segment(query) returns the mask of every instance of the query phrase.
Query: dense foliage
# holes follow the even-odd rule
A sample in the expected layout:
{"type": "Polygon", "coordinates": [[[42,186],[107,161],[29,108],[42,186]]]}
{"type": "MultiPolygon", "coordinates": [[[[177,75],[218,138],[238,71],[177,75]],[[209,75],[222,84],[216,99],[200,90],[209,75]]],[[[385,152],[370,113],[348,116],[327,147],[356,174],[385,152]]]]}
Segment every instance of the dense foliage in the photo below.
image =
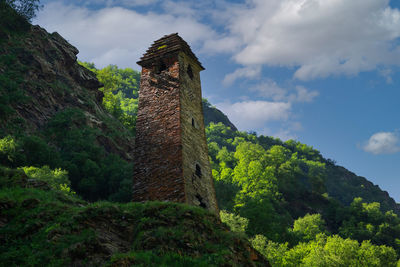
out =
{"type": "Polygon", "coordinates": [[[208,140],[210,159],[212,163],[217,196],[220,208],[224,210],[221,214],[221,219],[229,225],[233,231],[244,232],[252,238],[253,245],[269,259],[273,266],[396,266],[397,254],[400,250],[400,218],[392,211],[382,212],[379,202],[367,203],[357,197],[349,207],[329,196],[326,189],[327,167],[333,163],[324,159],[319,152],[311,147],[292,140],[283,142],[278,139],[243,132],[233,131],[222,123],[216,124],[211,123],[206,129],[208,140]]]}
{"type": "Polygon", "coordinates": [[[93,63],[81,62],[79,63],[95,73],[98,79],[105,87],[100,88],[104,95],[103,100],[103,106],[128,129],[135,133],[136,116],[138,104],[138,91],[139,87],[140,73],[130,68],[121,69],[114,65],[110,65],[101,69],[97,69],[93,63]]]}
{"type": "Polygon", "coordinates": [[[89,200],[108,199],[119,201],[130,201],[130,196],[132,165],[126,162],[116,155],[107,153],[103,147],[96,143],[96,138],[101,135],[94,129],[84,125],[85,117],[81,110],[77,109],[69,109],[58,113],[54,118],[52,118],[45,129],[37,135],[33,135],[17,134],[13,136],[9,135],[0,140],[0,164],[6,166],[14,168],[28,166],[41,167],[46,165],[52,168],[60,168],[66,171],[71,182],[71,187],[80,195],[89,200]]]}

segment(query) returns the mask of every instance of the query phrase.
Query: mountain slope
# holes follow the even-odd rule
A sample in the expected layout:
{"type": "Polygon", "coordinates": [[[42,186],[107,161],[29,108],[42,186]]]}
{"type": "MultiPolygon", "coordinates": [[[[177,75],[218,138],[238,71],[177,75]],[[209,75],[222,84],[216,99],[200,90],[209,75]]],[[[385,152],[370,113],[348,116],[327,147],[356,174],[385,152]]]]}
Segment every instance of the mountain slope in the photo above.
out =
{"type": "Polygon", "coordinates": [[[237,130],[236,126],[232,123],[226,115],[214,106],[211,105],[208,101],[208,100],[203,98],[202,103],[205,125],[209,125],[211,122],[216,123],[216,124],[220,122],[235,131],[237,131],[237,130]]]}
{"type": "MultiPolygon", "coordinates": [[[[385,190],[381,190],[379,186],[374,184],[365,178],[357,175],[343,167],[335,164],[332,160],[326,159],[316,150],[305,145],[294,141],[284,142],[276,138],[265,136],[260,136],[258,143],[262,143],[265,147],[269,147],[273,145],[281,145],[289,149],[293,152],[302,153],[302,151],[295,146],[308,148],[306,149],[314,150],[317,156],[317,160],[326,164],[326,176],[324,182],[327,192],[330,196],[344,205],[348,206],[357,197],[361,197],[366,202],[379,202],[383,211],[393,210],[396,214],[400,215],[400,204],[396,203],[385,190]]],[[[203,107],[205,122],[208,126],[211,122],[216,124],[221,123],[230,128],[232,132],[237,131],[237,128],[232,124],[227,116],[215,107],[211,105],[205,98],[203,101],[203,107]]],[[[232,138],[233,134],[222,135],[227,138],[232,138]]],[[[223,142],[217,142],[222,146],[227,145],[223,142]]]]}
{"type": "Polygon", "coordinates": [[[21,170],[0,169],[0,259],[2,265],[69,266],[185,266],[191,265],[200,266],[269,266],[262,256],[251,247],[249,242],[242,236],[233,233],[214,215],[201,208],[182,204],[154,202],[121,204],[108,202],[98,202],[90,204],[76,197],[61,191],[50,190],[45,182],[35,181],[27,178],[21,170]]]}
{"type": "Polygon", "coordinates": [[[374,184],[365,178],[357,175],[341,166],[333,165],[328,165],[327,169],[326,186],[328,194],[345,205],[350,205],[354,198],[360,197],[367,202],[377,202],[381,204],[381,210],[386,211],[393,210],[396,214],[400,215],[400,204],[395,202],[395,200],[391,197],[387,191],[382,190],[379,186],[374,184]]]}
{"type": "Polygon", "coordinates": [[[98,81],[94,74],[78,64],[76,55],[79,51],[67,42],[57,33],[49,34],[43,29],[38,26],[32,26],[23,33],[23,37],[13,34],[7,36],[0,47],[1,51],[0,71],[2,86],[1,97],[4,98],[11,90],[13,94],[20,94],[13,97],[8,97],[8,107],[13,109],[2,113],[0,129],[3,134],[12,132],[14,126],[22,127],[29,132],[34,132],[43,128],[56,113],[69,108],[78,108],[84,112],[87,125],[98,128],[104,135],[96,140],[110,151],[115,152],[126,159],[132,159],[132,137],[127,134],[120,125],[105,121],[113,118],[101,108],[102,94],[98,89],[102,86],[98,81]],[[11,74],[18,77],[17,81],[9,82],[11,74]],[[112,135],[114,140],[110,140],[108,135],[112,135]],[[18,125],[12,125],[17,121],[18,125]]]}
{"type": "Polygon", "coordinates": [[[50,34],[38,26],[32,26],[5,5],[1,9],[7,16],[0,17],[0,80],[0,142],[3,146],[0,156],[0,164],[11,167],[48,165],[52,168],[61,168],[68,171],[73,189],[87,200],[108,199],[123,201],[129,201],[131,197],[130,189],[132,182],[131,178],[134,141],[134,134],[126,129],[123,125],[105,110],[102,105],[103,93],[97,89],[102,86],[92,72],[78,64],[76,56],[78,50],[67,42],[57,33],[50,34]]]}

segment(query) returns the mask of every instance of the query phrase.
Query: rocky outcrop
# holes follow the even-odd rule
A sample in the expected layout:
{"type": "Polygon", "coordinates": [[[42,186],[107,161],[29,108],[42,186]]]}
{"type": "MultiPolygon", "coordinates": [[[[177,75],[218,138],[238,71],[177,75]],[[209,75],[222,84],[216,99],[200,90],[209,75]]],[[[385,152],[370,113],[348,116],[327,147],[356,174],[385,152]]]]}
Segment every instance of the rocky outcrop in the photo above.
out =
{"type": "MultiPolygon", "coordinates": [[[[96,140],[109,152],[118,154],[126,160],[131,161],[132,157],[134,141],[132,136],[127,135],[125,130],[121,124],[115,122],[114,118],[103,110],[101,103],[103,95],[99,89],[102,85],[93,73],[79,64],[77,60],[78,49],[69,43],[56,32],[51,34],[39,26],[31,26],[22,34],[5,34],[6,41],[0,43],[0,54],[14,56],[0,61],[0,74],[8,72],[5,76],[9,77],[13,74],[22,79],[17,86],[21,93],[16,101],[10,102],[9,106],[13,108],[15,112],[7,117],[0,116],[0,121],[4,122],[0,124],[0,129],[7,133],[11,127],[6,122],[19,120],[25,132],[32,133],[42,130],[53,116],[59,112],[69,108],[77,108],[83,111],[86,117],[85,125],[98,129],[101,133],[96,140]]],[[[0,90],[0,95],[8,93],[0,90]]]]}

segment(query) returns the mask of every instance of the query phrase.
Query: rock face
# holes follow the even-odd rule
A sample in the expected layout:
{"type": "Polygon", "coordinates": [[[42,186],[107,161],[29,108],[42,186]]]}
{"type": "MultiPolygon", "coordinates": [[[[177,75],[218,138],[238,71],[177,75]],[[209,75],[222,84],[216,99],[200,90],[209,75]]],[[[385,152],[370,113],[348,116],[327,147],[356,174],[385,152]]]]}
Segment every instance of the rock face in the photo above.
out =
{"type": "Polygon", "coordinates": [[[133,201],[154,200],[164,200],[187,203],[205,208],[217,214],[218,210],[210,164],[208,157],[208,150],[206,141],[202,105],[200,77],[200,71],[204,69],[183,39],[176,34],[172,34],[164,37],[154,43],[149,49],[138,64],[142,66],[141,87],[139,94],[139,100],[138,115],[136,127],[136,144],[133,201]]]}
{"type": "Polygon", "coordinates": [[[49,34],[43,29],[38,26],[32,26],[31,34],[23,41],[25,42],[24,51],[18,54],[19,61],[25,65],[29,66],[25,79],[30,83],[37,82],[37,87],[27,87],[26,91],[32,100],[27,104],[17,106],[18,114],[27,120],[33,128],[39,128],[45,124],[49,118],[53,116],[57,111],[63,109],[67,106],[79,106],[86,109],[82,104],[86,102],[83,90],[96,95],[97,100],[102,98],[101,92],[97,89],[102,86],[98,81],[94,74],[77,63],[77,55],[79,51],[75,47],[70,44],[57,33],[49,34]],[[49,84],[56,84],[73,89],[74,92],[59,92],[49,84]],[[45,87],[46,82],[50,87],[45,87]],[[36,50],[36,54],[31,52],[36,50]]]}
{"type": "MultiPolygon", "coordinates": [[[[14,55],[9,58],[3,57],[0,63],[0,75],[7,77],[14,75],[21,80],[16,89],[10,89],[8,94],[14,93],[17,88],[22,94],[14,101],[9,100],[8,106],[14,109],[13,114],[6,116],[0,112],[0,132],[7,135],[11,127],[8,122],[19,120],[24,132],[33,133],[42,130],[52,117],[59,112],[71,108],[77,108],[84,112],[86,119],[85,125],[99,130],[103,133],[110,132],[110,125],[104,122],[114,120],[111,116],[103,110],[101,103],[103,96],[102,92],[98,90],[102,85],[91,71],[78,64],[76,55],[80,52],[56,32],[51,34],[47,33],[44,29],[38,26],[29,26],[20,38],[15,34],[4,33],[5,37],[0,44],[0,55],[14,55]]],[[[110,152],[118,154],[126,160],[131,161],[133,156],[134,139],[128,137],[115,135],[112,139],[100,134],[96,141],[110,152]]],[[[0,96],[8,92],[3,88],[0,92],[0,96]]],[[[115,132],[126,132],[121,128],[115,132]]],[[[113,128],[123,127],[114,124],[113,128]]]]}

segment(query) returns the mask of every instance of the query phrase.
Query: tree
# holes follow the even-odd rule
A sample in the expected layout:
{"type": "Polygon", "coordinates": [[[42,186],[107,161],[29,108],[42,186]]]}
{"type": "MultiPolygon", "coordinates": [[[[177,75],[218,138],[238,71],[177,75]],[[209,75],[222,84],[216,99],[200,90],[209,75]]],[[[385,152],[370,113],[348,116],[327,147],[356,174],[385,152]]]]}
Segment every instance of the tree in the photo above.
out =
{"type": "Polygon", "coordinates": [[[257,235],[250,239],[252,246],[267,258],[269,262],[272,266],[284,266],[285,253],[287,253],[288,249],[288,243],[276,243],[267,239],[265,236],[261,235],[257,235]]]}
{"type": "Polygon", "coordinates": [[[136,117],[138,105],[138,90],[140,77],[140,73],[130,68],[121,69],[114,65],[110,65],[101,69],[97,69],[94,63],[82,62],[78,61],[79,64],[95,73],[97,78],[105,86],[99,89],[104,93],[103,101],[103,105],[107,111],[120,121],[123,125],[133,133],[135,133],[136,117]]]}
{"type": "Polygon", "coordinates": [[[5,2],[9,5],[21,15],[29,21],[30,21],[36,16],[36,12],[43,7],[40,3],[40,0],[0,0],[5,2]]]}
{"type": "Polygon", "coordinates": [[[321,233],[325,232],[325,221],[322,219],[320,214],[307,214],[303,217],[298,219],[294,222],[293,231],[293,233],[297,236],[303,241],[307,241],[314,240],[317,235],[321,233]]]}
{"type": "Polygon", "coordinates": [[[220,213],[220,217],[222,222],[226,223],[233,232],[242,233],[244,234],[247,228],[249,220],[238,215],[231,213],[228,212],[224,210],[221,210],[220,213]]]}

